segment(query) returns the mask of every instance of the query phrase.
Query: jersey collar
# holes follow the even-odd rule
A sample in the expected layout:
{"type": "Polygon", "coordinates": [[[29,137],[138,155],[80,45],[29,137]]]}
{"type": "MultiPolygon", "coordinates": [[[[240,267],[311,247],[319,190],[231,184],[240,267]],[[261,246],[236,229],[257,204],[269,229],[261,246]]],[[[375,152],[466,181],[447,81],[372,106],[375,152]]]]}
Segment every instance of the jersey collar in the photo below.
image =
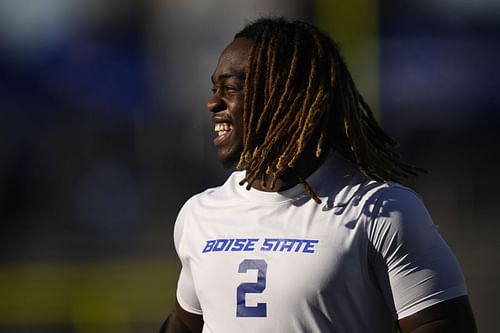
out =
{"type": "MultiPolygon", "coordinates": [[[[359,192],[378,185],[377,183],[364,176],[354,165],[339,154],[335,152],[331,152],[323,164],[306,179],[308,183],[322,201],[323,209],[328,209],[345,207],[353,198],[359,192]]],[[[247,199],[263,203],[268,203],[291,202],[296,205],[302,205],[310,199],[305,192],[302,184],[298,184],[282,192],[270,192],[260,191],[253,188],[248,191],[243,186],[239,186],[238,192],[247,199]]],[[[245,173],[240,171],[234,174],[238,178],[242,178],[245,173]]]]}

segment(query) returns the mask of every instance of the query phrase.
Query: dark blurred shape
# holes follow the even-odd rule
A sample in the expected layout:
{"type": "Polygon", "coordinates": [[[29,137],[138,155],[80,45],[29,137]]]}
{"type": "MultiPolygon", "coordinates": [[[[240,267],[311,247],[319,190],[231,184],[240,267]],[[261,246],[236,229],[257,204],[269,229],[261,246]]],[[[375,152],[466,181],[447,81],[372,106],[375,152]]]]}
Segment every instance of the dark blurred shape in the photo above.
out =
{"type": "Polygon", "coordinates": [[[33,3],[34,8],[2,2],[3,29],[0,35],[0,129],[2,136],[0,143],[0,154],[2,161],[0,168],[0,219],[3,229],[1,247],[3,260],[79,258],[83,247],[90,258],[102,255],[100,247],[81,240],[92,240],[101,230],[116,231],[136,230],[139,224],[140,196],[137,182],[136,135],[137,120],[144,116],[150,104],[145,39],[145,8],[141,3],[125,2],[118,7],[111,4],[93,8],[80,2],[72,3],[89,11],[78,14],[76,8],[55,1],[42,8],[33,3]],[[98,170],[106,170],[106,165],[114,165],[107,175],[91,176],[98,170]],[[88,181],[95,184],[93,190],[81,183],[88,181]],[[66,247],[68,239],[76,248],[66,247]],[[65,30],[56,23],[66,23],[65,30]],[[113,222],[115,230],[106,225],[113,222]]]}
{"type": "Polygon", "coordinates": [[[479,332],[494,332],[498,326],[497,282],[500,278],[499,259],[500,244],[494,235],[500,233],[500,226],[496,217],[500,196],[497,191],[500,181],[496,175],[500,158],[497,152],[500,141],[500,95],[497,91],[500,86],[500,67],[496,64],[500,58],[500,3],[492,1],[385,1],[381,2],[380,81],[383,125],[401,142],[402,151],[407,160],[428,170],[430,173],[411,182],[424,199],[436,223],[461,262],[467,282],[479,332]]]}

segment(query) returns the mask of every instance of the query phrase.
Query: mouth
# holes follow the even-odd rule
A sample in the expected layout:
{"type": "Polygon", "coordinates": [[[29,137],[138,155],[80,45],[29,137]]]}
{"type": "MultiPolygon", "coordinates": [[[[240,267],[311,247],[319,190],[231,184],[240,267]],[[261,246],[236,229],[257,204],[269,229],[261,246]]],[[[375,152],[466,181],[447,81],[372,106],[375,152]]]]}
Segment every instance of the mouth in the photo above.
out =
{"type": "Polygon", "coordinates": [[[218,145],[222,144],[225,139],[228,138],[233,128],[232,124],[228,122],[217,122],[219,123],[215,123],[214,128],[215,134],[216,132],[216,137],[214,140],[214,145],[218,145]]]}

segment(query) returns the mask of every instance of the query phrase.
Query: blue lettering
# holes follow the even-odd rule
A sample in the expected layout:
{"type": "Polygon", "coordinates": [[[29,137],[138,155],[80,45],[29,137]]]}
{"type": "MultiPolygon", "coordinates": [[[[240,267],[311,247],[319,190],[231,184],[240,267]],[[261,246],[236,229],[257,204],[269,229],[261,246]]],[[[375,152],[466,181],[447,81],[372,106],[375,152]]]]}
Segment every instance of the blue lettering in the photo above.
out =
{"type": "Polygon", "coordinates": [[[227,245],[224,249],[224,251],[229,251],[229,250],[234,242],[236,240],[234,239],[229,239],[227,245]]]}
{"type": "Polygon", "coordinates": [[[282,239],[269,239],[274,242],[275,242],[275,246],[272,249],[272,251],[277,251],[278,248],[280,244],[281,240],[282,239]]]}
{"type": "Polygon", "coordinates": [[[304,249],[303,247],[303,252],[306,253],[314,253],[315,251],[314,246],[320,241],[318,240],[304,240],[305,244],[304,249]]]}
{"type": "Polygon", "coordinates": [[[236,239],[234,243],[234,245],[231,250],[232,251],[242,251],[247,240],[245,239],[236,239]]]}
{"type": "Polygon", "coordinates": [[[272,240],[266,238],[263,243],[260,249],[262,251],[271,251],[273,244],[272,240]]]}
{"type": "MultiPolygon", "coordinates": [[[[315,253],[315,247],[319,242],[319,240],[303,239],[272,238],[265,238],[262,243],[259,249],[260,251],[285,252],[290,252],[315,253]]],[[[202,252],[204,253],[211,252],[226,252],[230,251],[234,252],[241,251],[250,252],[255,251],[255,248],[259,240],[258,238],[248,238],[250,239],[242,238],[221,239],[207,240],[202,252]]]]}
{"type": "Polygon", "coordinates": [[[295,240],[293,239],[284,239],[281,246],[280,251],[285,251],[289,252],[291,251],[294,244],[295,244],[295,240]]]}
{"type": "Polygon", "coordinates": [[[215,252],[219,252],[223,251],[228,241],[227,239],[218,239],[217,241],[216,239],[216,243],[212,251],[215,252]]]}
{"type": "Polygon", "coordinates": [[[248,239],[246,246],[245,246],[243,251],[254,251],[255,249],[255,243],[260,239],[255,238],[253,239],[248,239]]]}
{"type": "Polygon", "coordinates": [[[202,252],[204,252],[202,253],[211,252],[213,248],[214,243],[215,245],[215,240],[208,240],[206,243],[205,247],[202,252]]]}
{"type": "Polygon", "coordinates": [[[301,248],[301,246],[305,241],[301,239],[296,239],[295,241],[297,245],[295,249],[295,252],[299,252],[301,248]]]}

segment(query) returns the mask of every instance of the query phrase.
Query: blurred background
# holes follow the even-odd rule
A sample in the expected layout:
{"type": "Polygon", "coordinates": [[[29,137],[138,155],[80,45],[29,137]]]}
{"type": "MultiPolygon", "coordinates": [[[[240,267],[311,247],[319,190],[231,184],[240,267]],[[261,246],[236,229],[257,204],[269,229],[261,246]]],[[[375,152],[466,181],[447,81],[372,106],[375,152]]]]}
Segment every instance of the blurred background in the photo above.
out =
{"type": "Polygon", "coordinates": [[[222,49],[245,23],[261,15],[281,15],[311,21],[330,33],[339,42],[359,88],[374,109],[384,128],[401,142],[404,159],[428,170],[428,174],[411,181],[410,185],[421,194],[442,233],[462,263],[480,332],[495,332],[500,324],[498,280],[500,282],[498,200],[499,196],[498,156],[500,120],[500,2],[493,0],[396,0],[309,1],[303,0],[172,0],[158,1],[120,0],[0,0],[0,332],[122,333],[155,332],[172,307],[178,270],[172,239],[172,228],[178,209],[191,194],[221,183],[230,172],[218,165],[212,145],[213,131],[205,106],[210,93],[210,76],[222,49]]]}

